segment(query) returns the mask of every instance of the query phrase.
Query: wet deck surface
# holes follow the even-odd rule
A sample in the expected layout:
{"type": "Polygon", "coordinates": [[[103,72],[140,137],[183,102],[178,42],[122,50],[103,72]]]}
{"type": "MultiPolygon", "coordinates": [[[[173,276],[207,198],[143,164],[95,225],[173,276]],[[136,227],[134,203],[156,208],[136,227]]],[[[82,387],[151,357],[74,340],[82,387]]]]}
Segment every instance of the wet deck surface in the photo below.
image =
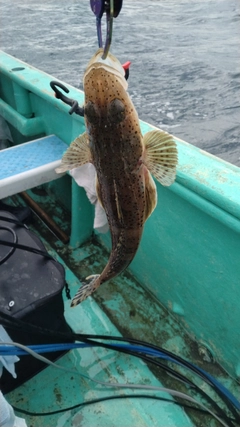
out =
{"type": "MultiPolygon", "coordinates": [[[[70,301],[65,301],[66,318],[74,330],[84,333],[121,335],[147,341],[162,347],[192,362],[207,371],[220,380],[237,396],[236,384],[212,359],[210,354],[198,346],[189,334],[157,300],[127,271],[104,285],[80,306],[70,310],[70,301]]],[[[130,400],[108,402],[69,411],[50,417],[25,417],[31,426],[123,426],[165,426],[184,427],[195,425],[199,427],[208,425],[212,427],[220,425],[210,417],[191,411],[185,412],[170,403],[154,401],[130,400]]],[[[147,367],[143,363],[125,355],[117,355],[113,352],[104,349],[73,350],[59,360],[60,364],[71,369],[77,369],[90,376],[103,381],[129,382],[158,385],[175,389],[187,393],[191,392],[187,387],[159,368],[152,366],[147,367]]],[[[44,412],[71,406],[81,401],[99,396],[110,395],[113,391],[97,385],[69,373],[63,373],[50,367],[9,395],[11,402],[18,407],[23,407],[32,411],[44,412]],[[39,391],[43,384],[49,384],[43,394],[39,391]]],[[[66,278],[73,296],[83,279],[89,275],[101,272],[108,259],[108,253],[95,238],[78,249],[72,249],[67,245],[62,244],[43,224],[38,218],[34,217],[32,226],[41,236],[48,250],[64,264],[66,269],[66,278]]],[[[44,192],[36,190],[31,195],[61,227],[65,232],[69,233],[69,216],[60,206],[56,207],[53,199],[48,198],[44,192]]],[[[199,380],[199,386],[209,393],[209,388],[199,380]]],[[[217,397],[212,392],[212,397],[218,402],[217,397]]],[[[181,373],[183,368],[178,368],[181,373]]]]}

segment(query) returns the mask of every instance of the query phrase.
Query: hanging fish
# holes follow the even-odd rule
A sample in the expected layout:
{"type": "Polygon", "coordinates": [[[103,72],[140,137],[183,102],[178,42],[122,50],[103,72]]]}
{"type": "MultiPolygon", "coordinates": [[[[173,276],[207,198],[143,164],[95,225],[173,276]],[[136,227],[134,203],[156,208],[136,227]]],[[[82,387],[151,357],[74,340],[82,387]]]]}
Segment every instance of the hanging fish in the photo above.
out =
{"type": "Polygon", "coordinates": [[[151,174],[164,186],[169,186],[174,182],[176,174],[177,156],[177,148],[172,136],[161,130],[153,130],[142,136],[137,113],[127,91],[128,85],[125,78],[125,72],[120,62],[110,52],[105,60],[102,59],[103,49],[99,49],[88,64],[83,81],[85,95],[84,116],[87,131],[74,140],[64,155],[60,166],[56,172],[64,172],[90,162],[95,166],[97,174],[96,187],[98,198],[106,213],[111,234],[112,246],[110,257],[106,266],[100,275],[89,276],[72,300],[71,306],[75,306],[80,303],[90,295],[102,284],[125,270],[134,258],[140,242],[145,222],[155,208],[157,201],[156,187],[151,174]]]}

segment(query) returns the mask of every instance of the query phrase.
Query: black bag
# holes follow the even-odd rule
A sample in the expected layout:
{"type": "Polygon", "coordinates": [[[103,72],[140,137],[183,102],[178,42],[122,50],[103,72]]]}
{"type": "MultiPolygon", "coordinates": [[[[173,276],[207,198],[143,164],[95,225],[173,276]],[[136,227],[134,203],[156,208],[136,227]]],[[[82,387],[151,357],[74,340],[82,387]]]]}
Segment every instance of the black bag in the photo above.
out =
{"type": "MultiPolygon", "coordinates": [[[[13,249],[0,243],[0,262],[4,261],[0,266],[0,313],[10,315],[16,319],[20,319],[29,324],[56,331],[65,332],[72,332],[64,317],[64,308],[62,296],[62,291],[65,284],[65,272],[63,267],[59,262],[41,255],[24,250],[18,249],[13,249]]],[[[18,220],[13,214],[4,211],[0,211],[0,216],[6,218],[6,221],[0,219],[0,239],[10,242],[16,241],[16,243],[20,244],[43,251],[49,256],[43,244],[37,236],[26,228],[18,224],[18,220]],[[10,223],[8,219],[16,221],[16,223],[10,223]]],[[[27,380],[48,365],[30,356],[21,356],[20,361],[15,364],[17,377],[15,380],[4,368],[2,377],[0,379],[0,389],[5,393],[9,392],[27,380]]],[[[58,337],[47,336],[41,334],[24,331],[24,328],[20,331],[4,326],[9,335],[13,341],[26,345],[56,343],[60,341],[58,337]]],[[[59,357],[64,352],[47,353],[46,357],[53,360],[59,357]]]]}

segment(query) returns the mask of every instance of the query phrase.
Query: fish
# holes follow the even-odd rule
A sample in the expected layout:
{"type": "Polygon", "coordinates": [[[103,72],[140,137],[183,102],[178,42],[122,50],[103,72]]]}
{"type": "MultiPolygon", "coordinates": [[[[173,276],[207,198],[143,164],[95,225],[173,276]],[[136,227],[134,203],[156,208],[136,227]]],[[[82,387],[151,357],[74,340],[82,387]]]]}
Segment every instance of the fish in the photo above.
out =
{"type": "Polygon", "coordinates": [[[128,84],[125,78],[125,72],[119,60],[109,52],[106,59],[102,59],[103,49],[99,48],[88,64],[83,77],[83,84],[85,96],[84,105],[84,116],[86,131],[75,139],[64,154],[60,165],[56,171],[62,173],[90,162],[96,167],[96,190],[99,201],[106,213],[111,235],[112,247],[108,262],[101,273],[88,276],[72,300],[71,307],[75,306],[82,302],[104,283],[123,272],[129,265],[136,254],[143,232],[144,224],[155,208],[157,203],[157,192],[155,183],[152,176],[164,186],[169,186],[175,181],[178,158],[177,148],[173,136],[160,129],[154,129],[142,135],[137,112],[127,91],[128,84]]]}

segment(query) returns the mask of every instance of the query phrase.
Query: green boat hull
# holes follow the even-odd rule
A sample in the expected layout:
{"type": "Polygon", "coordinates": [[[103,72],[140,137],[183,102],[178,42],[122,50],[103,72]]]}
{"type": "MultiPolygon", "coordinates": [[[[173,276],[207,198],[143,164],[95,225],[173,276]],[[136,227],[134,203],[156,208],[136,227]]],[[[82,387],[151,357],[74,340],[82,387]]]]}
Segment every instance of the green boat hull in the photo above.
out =
{"type": "MultiPolygon", "coordinates": [[[[146,223],[140,247],[127,272],[102,287],[93,298],[74,309],[70,309],[69,302],[65,302],[66,317],[73,328],[86,333],[108,333],[149,338],[194,361],[203,363],[238,394],[234,380],[220,369],[219,364],[234,378],[240,378],[240,262],[240,169],[176,138],[179,154],[179,163],[176,182],[167,189],[157,183],[158,199],[157,208],[146,223]]],[[[68,144],[85,130],[83,118],[67,114],[70,108],[55,98],[49,84],[52,77],[6,54],[1,51],[0,84],[0,115],[8,122],[14,141],[18,144],[47,135],[55,134],[68,144]]],[[[97,245],[92,242],[94,211],[83,190],[67,175],[44,186],[47,196],[43,199],[30,191],[31,196],[51,211],[55,220],[61,227],[70,228],[69,263],[65,258],[65,246],[59,242],[49,242],[43,230],[42,234],[49,249],[66,266],[66,275],[74,293],[80,285],[79,277],[101,272],[99,258],[104,261],[111,246],[110,235],[95,234],[97,245]],[[64,223],[58,203],[70,214],[70,221],[64,223]],[[52,204],[52,194],[54,194],[54,208],[52,204]]],[[[168,403],[163,403],[135,400],[102,404],[92,411],[87,407],[61,416],[29,420],[34,425],[82,425],[86,426],[101,425],[128,426],[132,425],[183,426],[198,425],[196,420],[190,418],[183,410],[168,403]],[[116,412],[111,410],[116,406],[116,412]]],[[[86,390],[79,379],[57,373],[50,367],[11,394],[11,402],[19,406],[20,396],[25,396],[23,402],[34,411],[43,406],[46,411],[56,406],[68,407],[87,396],[96,397],[110,391],[99,392],[97,387],[90,384],[86,390]],[[48,381],[50,375],[52,387],[46,388],[44,396],[40,396],[35,391],[40,384],[48,381]],[[27,396],[35,396],[31,401],[27,396]]],[[[83,354],[75,350],[64,356],[59,362],[71,368],[78,359],[79,365],[94,376],[102,370],[99,379],[109,375],[108,364],[112,364],[116,381],[125,382],[123,372],[130,371],[131,382],[149,381],[154,384],[162,385],[148,367],[136,362],[122,356],[111,362],[106,350],[88,350],[83,354]],[[94,357],[99,362],[92,367],[94,357]]],[[[70,86],[69,96],[82,104],[84,100],[84,93],[70,86]]],[[[142,134],[154,128],[148,124],[141,122],[142,134]]]]}

